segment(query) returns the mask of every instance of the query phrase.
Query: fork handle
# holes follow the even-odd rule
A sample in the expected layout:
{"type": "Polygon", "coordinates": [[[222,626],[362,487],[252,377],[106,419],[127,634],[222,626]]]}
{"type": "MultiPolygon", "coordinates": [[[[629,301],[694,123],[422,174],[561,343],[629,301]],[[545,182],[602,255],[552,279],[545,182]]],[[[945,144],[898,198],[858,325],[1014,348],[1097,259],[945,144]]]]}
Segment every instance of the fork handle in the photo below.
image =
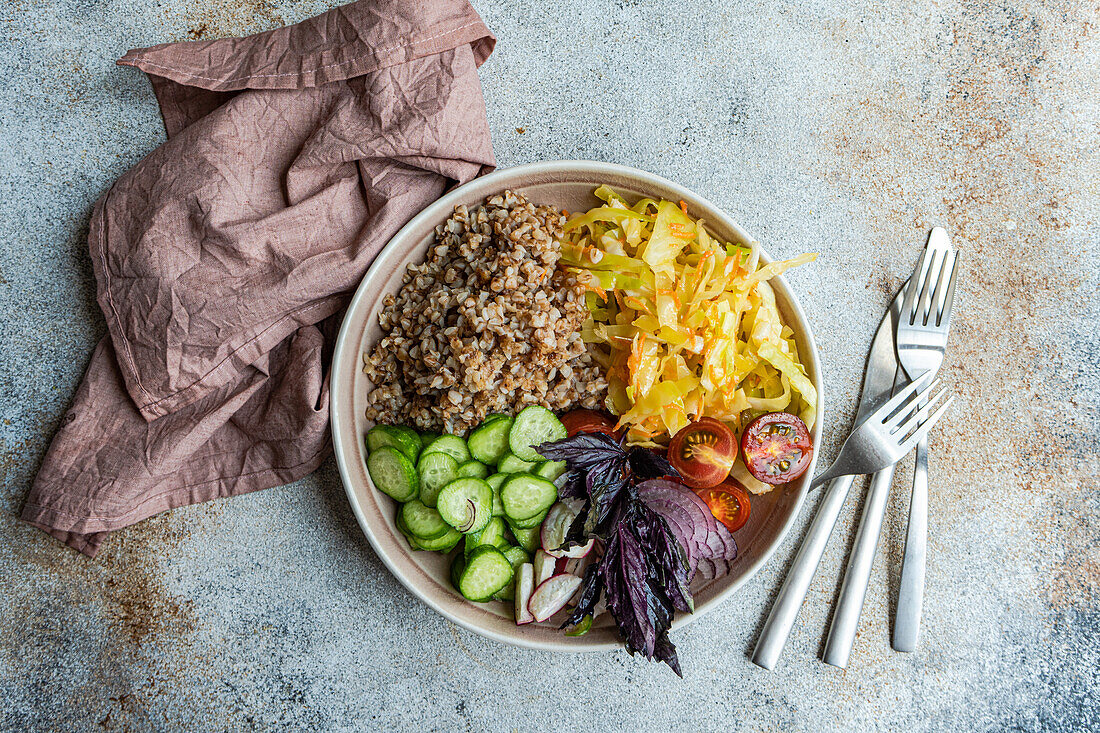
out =
{"type": "Polygon", "coordinates": [[[895,467],[891,466],[874,474],[869,488],[853,549],[847,565],[838,601],[834,613],[822,661],[840,668],[846,668],[855,639],[878,542],[895,467]]]}
{"type": "Polygon", "coordinates": [[[916,647],[920,624],[925,579],[927,540],[928,502],[928,447],[926,436],[917,443],[912,493],[910,501],[908,525],[896,612],[892,645],[895,650],[901,652],[913,652],[916,647]]]}
{"type": "Polygon", "coordinates": [[[843,476],[831,481],[826,490],[805,538],[798,551],[765,623],[753,653],[752,660],[757,665],[769,670],[773,669],[780,656],[820,562],[838,517],[854,480],[854,476],[843,476]]]}

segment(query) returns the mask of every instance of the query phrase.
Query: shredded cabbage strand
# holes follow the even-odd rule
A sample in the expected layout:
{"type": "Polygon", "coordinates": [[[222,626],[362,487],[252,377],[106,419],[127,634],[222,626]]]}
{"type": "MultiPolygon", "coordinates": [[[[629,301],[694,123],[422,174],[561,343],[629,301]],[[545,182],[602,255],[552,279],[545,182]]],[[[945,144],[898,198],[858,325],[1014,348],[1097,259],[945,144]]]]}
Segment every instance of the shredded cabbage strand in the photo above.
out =
{"type": "Polygon", "coordinates": [[[633,204],[605,185],[594,192],[604,205],[573,215],[566,225],[562,263],[584,285],[590,317],[582,328],[582,337],[593,347],[595,359],[607,369],[609,384],[608,408],[619,417],[619,427],[626,427],[628,443],[659,446],[691,421],[705,415],[729,422],[738,432],[750,420],[763,412],[786,411],[798,414],[811,430],[816,419],[817,394],[805,371],[792,330],[783,322],[769,280],[790,268],[813,261],[817,254],[804,254],[788,260],[761,264],[759,244],[725,244],[713,238],[702,221],[691,218],[684,203],[643,199],[633,204]]]}

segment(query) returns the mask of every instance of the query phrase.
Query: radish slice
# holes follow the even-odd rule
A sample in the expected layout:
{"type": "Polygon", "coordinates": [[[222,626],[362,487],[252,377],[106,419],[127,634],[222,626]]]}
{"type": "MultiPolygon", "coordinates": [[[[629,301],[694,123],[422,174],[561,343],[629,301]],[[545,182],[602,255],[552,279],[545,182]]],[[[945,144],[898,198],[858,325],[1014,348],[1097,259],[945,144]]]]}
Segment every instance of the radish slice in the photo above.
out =
{"type": "Polygon", "coordinates": [[[577,515],[569,506],[559,501],[552,506],[541,526],[540,535],[540,540],[542,548],[549,551],[558,549],[565,540],[568,530],[577,515]]]}
{"type": "Polygon", "coordinates": [[[589,554],[581,558],[572,558],[567,560],[564,568],[564,572],[583,578],[590,564],[595,560],[590,552],[589,554]]]}
{"type": "Polygon", "coordinates": [[[536,588],[555,574],[555,558],[545,551],[540,549],[536,551],[533,559],[534,585],[536,588]]]}
{"type": "Polygon", "coordinates": [[[548,554],[556,558],[567,558],[571,559],[582,558],[588,555],[594,547],[594,539],[590,538],[586,544],[581,546],[575,546],[568,550],[557,549],[547,550],[548,554]]]}
{"type": "Polygon", "coordinates": [[[534,590],[534,572],[532,563],[522,563],[516,571],[515,584],[515,617],[517,626],[533,622],[535,618],[528,608],[529,602],[534,590]]]}
{"type": "MultiPolygon", "coordinates": [[[[535,621],[540,622],[547,620],[563,608],[580,587],[582,582],[581,578],[563,573],[552,577],[539,585],[531,595],[527,606],[535,621]]],[[[520,597],[517,591],[517,604],[520,597]]]]}

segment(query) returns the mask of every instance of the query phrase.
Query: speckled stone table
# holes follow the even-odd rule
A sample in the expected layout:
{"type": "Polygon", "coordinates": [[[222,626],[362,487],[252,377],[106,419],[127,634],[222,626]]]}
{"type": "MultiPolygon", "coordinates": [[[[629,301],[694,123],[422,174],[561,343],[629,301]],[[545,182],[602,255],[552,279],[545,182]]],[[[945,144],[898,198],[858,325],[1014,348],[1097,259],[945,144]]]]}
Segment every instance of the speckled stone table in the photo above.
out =
{"type": "Polygon", "coordinates": [[[944,371],[960,398],[933,440],[928,592],[920,650],[908,656],[890,651],[888,619],[900,569],[909,467],[900,470],[851,666],[843,673],[817,660],[862,495],[854,491],[778,671],[756,669],[746,657],[818,497],[769,565],[724,607],[675,634],[685,678],[626,654],[558,655],[503,647],[453,626],[405,592],[374,556],[351,516],[333,461],[295,485],[172,512],[116,534],[93,562],[16,521],[33,475],[103,328],[84,244],[90,207],[112,180],[163,140],[162,128],[146,78],[112,63],[128,49],[173,40],[249,33],[302,19],[337,3],[327,0],[7,0],[0,5],[0,346],[0,727],[4,730],[709,730],[1096,730],[1100,725],[1100,335],[1100,12],[1094,3],[1028,0],[843,3],[635,0],[474,2],[501,42],[481,73],[499,164],[584,157],[635,165],[688,185],[727,209],[775,255],[820,251],[818,263],[789,274],[817,332],[826,371],[830,455],[853,415],[864,354],[878,318],[935,223],[948,227],[965,263],[955,332],[944,371]]]}

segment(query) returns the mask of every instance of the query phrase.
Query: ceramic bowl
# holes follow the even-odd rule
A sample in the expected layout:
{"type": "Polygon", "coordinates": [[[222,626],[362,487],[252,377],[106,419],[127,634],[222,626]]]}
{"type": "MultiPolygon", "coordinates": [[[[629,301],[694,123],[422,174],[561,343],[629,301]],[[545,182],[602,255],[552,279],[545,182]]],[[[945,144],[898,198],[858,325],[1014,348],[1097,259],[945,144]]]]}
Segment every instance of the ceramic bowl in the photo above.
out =
{"type": "MultiPolygon", "coordinates": [[[[423,261],[433,240],[434,228],[448,218],[457,204],[473,205],[507,189],[520,192],[537,204],[550,204],[572,211],[583,211],[598,204],[592,190],[606,183],[630,199],[648,197],[686,202],[691,214],[706,221],[711,232],[724,241],[748,244],[753,238],[712,203],[685,188],[653,174],[617,165],[579,160],[530,164],[497,171],[456,188],[421,212],[393,237],[373,263],[350,303],[336,344],[331,378],[331,416],[335,454],[352,509],[368,541],[389,570],[410,592],[451,621],[488,638],[525,647],[559,651],[611,649],[620,645],[612,620],[606,615],[584,636],[568,637],[558,630],[558,616],[546,623],[516,626],[510,606],[496,602],[477,604],[464,600],[450,585],[449,572],[450,555],[411,550],[394,524],[396,503],[372,486],[365,464],[364,434],[371,425],[365,418],[366,397],[372,387],[362,369],[362,354],[381,337],[378,316],[384,295],[398,291],[406,265],[423,261]]],[[[715,609],[747,582],[771,556],[790,528],[802,504],[814,466],[797,482],[753,498],[750,522],[734,535],[740,552],[729,575],[709,582],[698,579],[694,585],[695,613],[676,616],[674,629],[715,609]]],[[[823,399],[819,361],[810,326],[793,293],[781,277],[771,280],[784,321],[794,330],[809,377],[823,399]]],[[[815,444],[821,443],[821,411],[813,432],[815,444]]]]}

